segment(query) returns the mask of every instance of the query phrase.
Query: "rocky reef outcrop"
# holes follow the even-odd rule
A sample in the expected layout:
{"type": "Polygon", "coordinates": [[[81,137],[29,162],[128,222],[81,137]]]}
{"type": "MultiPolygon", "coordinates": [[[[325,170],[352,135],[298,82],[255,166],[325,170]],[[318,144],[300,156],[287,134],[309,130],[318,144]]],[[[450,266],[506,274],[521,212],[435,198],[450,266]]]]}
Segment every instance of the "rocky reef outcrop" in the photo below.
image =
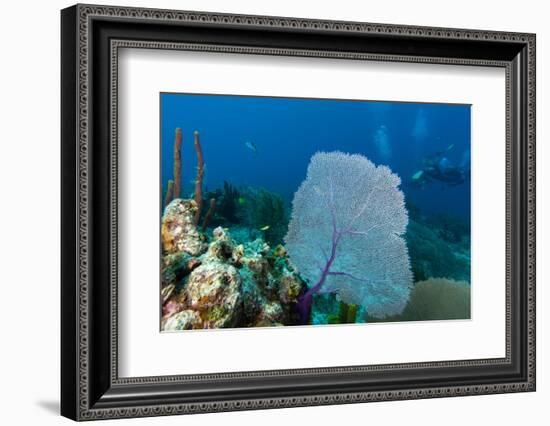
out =
{"type": "Polygon", "coordinates": [[[299,296],[307,291],[307,286],[290,263],[285,250],[280,246],[272,248],[261,238],[239,244],[233,240],[229,229],[216,227],[209,236],[200,232],[195,223],[196,204],[194,200],[175,199],[166,207],[162,222],[162,239],[163,251],[161,276],[162,282],[162,330],[169,331],[196,329],[293,325],[300,323],[296,308],[299,296]]]}
{"type": "Polygon", "coordinates": [[[225,181],[223,187],[208,191],[205,184],[205,164],[198,130],[193,132],[193,145],[197,160],[196,177],[192,182],[194,192],[183,195],[182,177],[183,131],[178,127],[175,131],[173,178],[167,181],[161,227],[162,254],[161,265],[162,329],[166,331],[313,324],[346,324],[363,322],[469,318],[470,244],[470,225],[467,220],[441,213],[427,215],[408,200],[406,204],[398,176],[385,166],[375,166],[366,157],[338,152],[315,154],[311,160],[306,179],[294,196],[291,213],[282,195],[261,188],[238,186],[225,181]],[[347,170],[342,176],[332,174],[332,170],[347,170]],[[287,250],[299,273],[289,261],[287,250]]]}
{"type": "Polygon", "coordinates": [[[447,230],[438,224],[425,221],[411,220],[407,229],[406,238],[414,277],[416,282],[435,277],[444,277],[460,281],[470,281],[470,241],[469,232],[464,232],[462,238],[457,237],[447,238],[447,230]]]}
{"type": "Polygon", "coordinates": [[[162,237],[163,249],[166,254],[171,254],[186,253],[192,256],[200,255],[207,247],[204,236],[198,230],[196,226],[195,216],[198,210],[197,204],[195,200],[174,199],[165,209],[162,221],[161,233],[162,237]]]}

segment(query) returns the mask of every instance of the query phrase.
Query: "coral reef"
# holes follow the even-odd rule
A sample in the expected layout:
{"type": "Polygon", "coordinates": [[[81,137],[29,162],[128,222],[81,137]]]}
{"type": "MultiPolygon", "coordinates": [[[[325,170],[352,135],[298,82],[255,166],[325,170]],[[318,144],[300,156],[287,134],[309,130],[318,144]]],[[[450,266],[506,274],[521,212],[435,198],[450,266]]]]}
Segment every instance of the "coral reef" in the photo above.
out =
{"type": "Polygon", "coordinates": [[[232,185],[228,182],[224,180],[223,187],[223,191],[215,197],[220,200],[218,211],[221,216],[225,219],[227,223],[232,224],[238,223],[238,219],[236,215],[237,211],[238,202],[240,195],[239,191],[232,185]]]}
{"type": "Polygon", "coordinates": [[[168,248],[180,247],[179,251],[166,250],[163,259],[163,315],[161,323],[162,329],[166,331],[193,329],[293,325],[300,323],[295,308],[299,298],[306,290],[306,285],[280,248],[271,249],[261,238],[238,245],[222,227],[215,228],[208,244],[204,243],[203,237],[192,221],[196,206],[194,200],[175,200],[168,206],[165,217],[172,225],[165,228],[174,230],[173,211],[186,218],[179,221],[176,227],[185,227],[187,236],[193,236],[190,241],[179,234],[174,238],[170,232],[168,248]],[[190,253],[190,244],[195,254],[190,253]]]}
{"type": "Polygon", "coordinates": [[[311,324],[317,325],[330,324],[341,324],[364,323],[365,309],[363,306],[354,304],[348,304],[338,300],[338,295],[334,293],[330,293],[326,294],[317,294],[313,297],[311,313],[311,324]]]}
{"type": "Polygon", "coordinates": [[[409,250],[410,258],[415,281],[420,281],[425,280],[431,277],[444,277],[461,281],[470,281],[470,244],[469,235],[464,235],[459,242],[455,242],[447,241],[442,238],[438,227],[433,224],[410,220],[405,236],[409,250]]]}
{"type": "Polygon", "coordinates": [[[242,224],[262,231],[264,235],[264,239],[273,245],[282,243],[288,224],[288,216],[283,198],[279,195],[262,188],[256,188],[248,187],[242,189],[238,198],[244,201],[237,205],[237,214],[242,224]],[[250,204],[254,208],[251,208],[246,204],[250,204]]]}
{"type": "Polygon", "coordinates": [[[356,322],[356,318],[357,314],[358,306],[353,304],[348,304],[344,302],[339,302],[338,315],[332,314],[328,316],[327,321],[330,324],[352,324],[356,322]]]}
{"type": "Polygon", "coordinates": [[[408,302],[401,314],[379,318],[372,317],[365,313],[364,320],[368,322],[387,322],[410,321],[466,319],[471,318],[471,299],[470,284],[464,281],[456,281],[443,278],[430,278],[427,280],[415,283],[415,285],[408,302]]]}
{"type": "Polygon", "coordinates": [[[245,187],[237,188],[225,180],[222,189],[216,189],[205,194],[208,198],[216,198],[216,218],[210,218],[210,223],[220,226],[248,228],[253,239],[260,235],[267,242],[274,246],[282,243],[287,230],[289,216],[284,200],[280,195],[262,188],[245,187]]]}
{"type": "Polygon", "coordinates": [[[190,309],[198,313],[202,324],[202,328],[224,328],[237,326],[242,315],[243,303],[241,290],[242,286],[242,279],[236,268],[229,264],[218,262],[207,262],[195,269],[190,275],[185,291],[190,309]]]}
{"type": "Polygon", "coordinates": [[[165,331],[176,331],[193,329],[197,328],[201,328],[201,319],[198,312],[191,310],[183,310],[167,316],[163,318],[162,325],[162,329],[165,331]]]}
{"type": "Polygon", "coordinates": [[[311,310],[311,316],[310,323],[314,325],[334,324],[334,318],[339,318],[340,304],[335,293],[320,293],[313,295],[311,310]]]}
{"type": "Polygon", "coordinates": [[[161,270],[161,280],[163,288],[170,285],[174,286],[186,275],[187,275],[201,263],[198,259],[186,252],[177,252],[172,254],[167,254],[163,256],[161,270]]]}
{"type": "Polygon", "coordinates": [[[467,282],[461,281],[457,281],[441,278],[430,278],[430,279],[416,283],[413,290],[409,301],[402,314],[402,320],[413,321],[428,320],[466,319],[470,317],[470,286],[467,282]]]}
{"type": "Polygon", "coordinates": [[[400,180],[388,167],[375,165],[363,156],[334,152],[315,154],[310,161],[306,178],[294,196],[292,215],[285,241],[291,260],[308,281],[309,289],[300,299],[299,308],[302,324],[309,322],[312,299],[317,292],[338,293],[339,300],[347,303],[363,305],[371,315],[378,316],[399,313],[407,302],[412,282],[412,277],[406,245],[403,237],[408,221],[403,194],[398,188],[400,180]]]}
{"type": "Polygon", "coordinates": [[[444,277],[460,281],[470,281],[470,260],[471,256],[470,235],[470,223],[467,218],[440,212],[431,215],[428,211],[422,211],[408,198],[406,204],[409,214],[409,222],[405,236],[409,252],[415,282],[426,280],[431,277],[444,277]]]}
{"type": "Polygon", "coordinates": [[[200,234],[196,228],[194,219],[197,209],[195,200],[185,200],[177,198],[173,200],[166,208],[163,214],[161,228],[162,246],[164,254],[172,254],[185,252],[193,256],[197,256],[203,253],[207,247],[202,234],[200,234]]]}
{"type": "Polygon", "coordinates": [[[337,152],[315,154],[311,159],[305,179],[294,196],[291,215],[284,199],[278,194],[256,187],[236,187],[225,180],[223,187],[209,191],[203,184],[205,165],[198,131],[194,131],[194,146],[197,157],[197,165],[194,192],[188,199],[181,198],[181,155],[182,133],[180,128],[175,131],[173,179],[167,182],[161,226],[162,257],[161,268],[162,331],[239,327],[280,326],[307,324],[346,324],[366,322],[470,318],[470,224],[450,215],[428,215],[408,200],[406,205],[398,176],[385,166],[376,166],[365,157],[337,152]],[[203,208],[203,200],[209,200],[208,208],[203,208]]]}
{"type": "Polygon", "coordinates": [[[452,244],[461,244],[465,238],[469,240],[470,230],[469,224],[455,216],[452,216],[448,214],[440,213],[427,218],[427,223],[432,229],[436,229],[439,237],[452,244]]]}

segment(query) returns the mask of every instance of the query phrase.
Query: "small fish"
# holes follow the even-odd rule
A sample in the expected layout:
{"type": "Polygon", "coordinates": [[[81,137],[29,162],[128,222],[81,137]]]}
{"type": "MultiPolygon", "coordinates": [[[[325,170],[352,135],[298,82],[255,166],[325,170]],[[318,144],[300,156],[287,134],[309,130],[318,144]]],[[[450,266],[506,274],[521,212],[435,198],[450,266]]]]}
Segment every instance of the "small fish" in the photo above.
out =
{"type": "Polygon", "coordinates": [[[257,148],[254,142],[247,141],[245,144],[246,147],[254,152],[254,154],[257,154],[257,148]]]}
{"type": "Polygon", "coordinates": [[[240,196],[237,200],[238,204],[241,205],[245,205],[247,202],[246,198],[242,196],[240,196]]]}
{"type": "Polygon", "coordinates": [[[225,232],[229,231],[229,228],[228,227],[224,227],[223,229],[225,232]]]}
{"type": "Polygon", "coordinates": [[[447,147],[447,151],[449,151],[453,149],[454,145],[455,144],[452,144],[447,147]]]}
{"type": "Polygon", "coordinates": [[[267,231],[270,227],[270,225],[267,225],[261,228],[260,227],[260,231],[267,231]]]}
{"type": "Polygon", "coordinates": [[[286,257],[287,253],[285,247],[280,244],[278,244],[273,251],[273,255],[277,257],[286,257]]]}
{"type": "Polygon", "coordinates": [[[417,171],[412,177],[413,180],[417,180],[421,178],[423,174],[423,170],[419,170],[421,171],[417,171]]]}

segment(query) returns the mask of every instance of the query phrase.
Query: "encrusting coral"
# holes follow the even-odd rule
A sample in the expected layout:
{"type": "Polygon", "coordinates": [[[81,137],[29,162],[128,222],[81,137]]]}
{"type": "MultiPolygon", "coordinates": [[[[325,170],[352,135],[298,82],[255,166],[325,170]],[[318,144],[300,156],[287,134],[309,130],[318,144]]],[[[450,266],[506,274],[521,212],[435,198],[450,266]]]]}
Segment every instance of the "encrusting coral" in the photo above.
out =
{"type": "Polygon", "coordinates": [[[162,321],[162,326],[163,330],[168,331],[172,331],[187,330],[197,328],[201,328],[202,322],[199,313],[195,311],[191,310],[182,310],[176,312],[171,315],[165,316],[162,321]]]}
{"type": "MultiPolygon", "coordinates": [[[[191,329],[293,325],[300,323],[295,309],[299,296],[306,291],[306,285],[281,251],[272,249],[261,239],[243,244],[236,244],[227,231],[220,227],[214,229],[209,245],[203,242],[192,220],[194,200],[174,200],[167,209],[171,212],[179,206],[187,207],[177,211],[185,216],[185,220],[180,221],[185,227],[187,233],[193,236],[190,241],[182,236],[170,240],[169,249],[178,245],[184,252],[166,254],[163,258],[163,288],[170,288],[163,298],[163,314],[161,325],[164,331],[191,329]],[[189,246],[196,248],[198,243],[199,250],[189,250],[189,246]],[[195,255],[190,255],[189,251],[194,251],[195,255]]],[[[163,219],[163,229],[173,229],[172,215],[165,213],[164,219],[169,221],[169,225],[165,225],[163,219]]]]}
{"type": "Polygon", "coordinates": [[[162,245],[164,254],[171,254],[185,252],[193,256],[197,256],[203,253],[207,247],[202,234],[200,234],[196,228],[194,219],[197,209],[196,204],[194,200],[187,200],[176,198],[166,208],[163,215],[161,229],[162,245]]]}
{"type": "Polygon", "coordinates": [[[242,279],[236,268],[232,265],[220,262],[208,262],[195,269],[190,275],[185,291],[190,309],[196,311],[201,319],[202,328],[224,328],[237,326],[241,317],[243,308],[242,297],[242,279]]]}

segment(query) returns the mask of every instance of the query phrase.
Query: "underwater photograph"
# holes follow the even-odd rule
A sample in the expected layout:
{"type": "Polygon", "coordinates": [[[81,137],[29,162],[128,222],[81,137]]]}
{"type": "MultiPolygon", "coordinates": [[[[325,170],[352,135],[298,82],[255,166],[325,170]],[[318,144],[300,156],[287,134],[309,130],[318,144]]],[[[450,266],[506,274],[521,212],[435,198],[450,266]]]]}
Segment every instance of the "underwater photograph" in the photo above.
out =
{"type": "Polygon", "coordinates": [[[362,323],[470,319],[471,207],[470,153],[471,133],[471,105],[459,104],[173,93],[160,93],[160,147],[161,161],[159,209],[160,221],[160,331],[259,327],[320,326],[362,323]]]}

